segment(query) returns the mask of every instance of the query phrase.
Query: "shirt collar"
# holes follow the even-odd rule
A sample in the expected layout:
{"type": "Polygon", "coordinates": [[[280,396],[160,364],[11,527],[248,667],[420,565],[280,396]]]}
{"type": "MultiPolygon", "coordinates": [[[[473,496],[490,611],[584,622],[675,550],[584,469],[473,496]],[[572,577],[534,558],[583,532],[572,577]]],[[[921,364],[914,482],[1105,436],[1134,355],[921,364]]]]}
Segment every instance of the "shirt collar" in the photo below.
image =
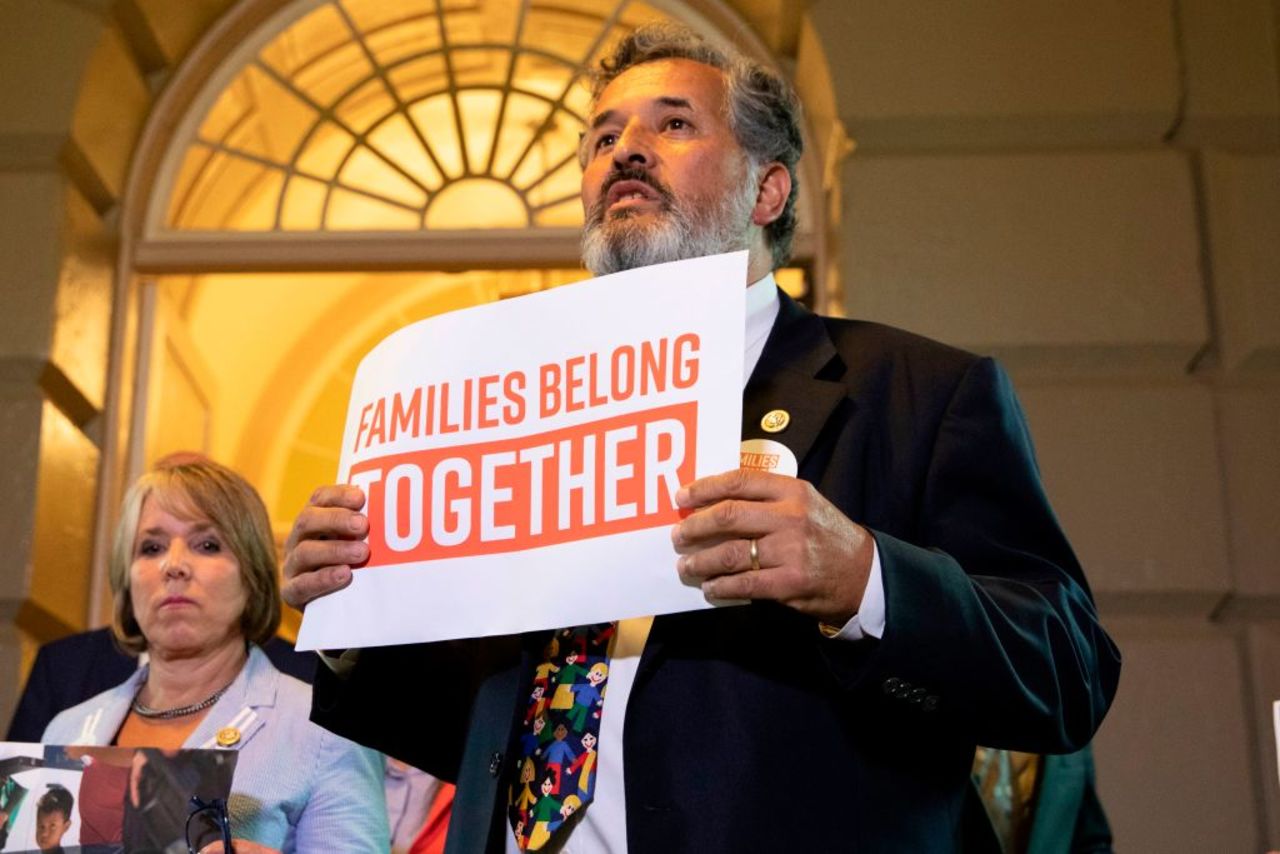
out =
{"type": "Polygon", "coordinates": [[[744,340],[744,386],[754,369],[762,353],[766,340],[779,312],[780,304],[774,275],[770,272],[764,277],[748,286],[746,290],[746,322],[744,340]]]}

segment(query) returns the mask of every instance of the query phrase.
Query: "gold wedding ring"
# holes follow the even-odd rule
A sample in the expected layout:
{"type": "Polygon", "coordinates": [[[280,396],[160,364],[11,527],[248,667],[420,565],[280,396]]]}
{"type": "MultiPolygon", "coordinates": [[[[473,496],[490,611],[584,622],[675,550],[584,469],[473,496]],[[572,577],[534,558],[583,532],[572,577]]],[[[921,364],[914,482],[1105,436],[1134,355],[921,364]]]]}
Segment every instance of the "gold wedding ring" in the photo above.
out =
{"type": "Polygon", "coordinates": [[[752,571],[757,571],[761,569],[759,557],[758,541],[754,538],[749,538],[749,554],[752,571]]]}

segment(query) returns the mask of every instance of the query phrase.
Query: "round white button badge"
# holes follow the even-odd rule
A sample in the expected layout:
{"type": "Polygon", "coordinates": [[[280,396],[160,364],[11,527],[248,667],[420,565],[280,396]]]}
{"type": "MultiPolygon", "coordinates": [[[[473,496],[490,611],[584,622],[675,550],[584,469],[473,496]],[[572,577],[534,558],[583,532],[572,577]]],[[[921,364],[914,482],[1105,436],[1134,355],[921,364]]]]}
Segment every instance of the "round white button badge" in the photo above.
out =
{"type": "Polygon", "coordinates": [[[793,452],[780,442],[770,439],[749,439],[742,442],[740,448],[740,467],[795,477],[798,470],[797,460],[793,452]]]}

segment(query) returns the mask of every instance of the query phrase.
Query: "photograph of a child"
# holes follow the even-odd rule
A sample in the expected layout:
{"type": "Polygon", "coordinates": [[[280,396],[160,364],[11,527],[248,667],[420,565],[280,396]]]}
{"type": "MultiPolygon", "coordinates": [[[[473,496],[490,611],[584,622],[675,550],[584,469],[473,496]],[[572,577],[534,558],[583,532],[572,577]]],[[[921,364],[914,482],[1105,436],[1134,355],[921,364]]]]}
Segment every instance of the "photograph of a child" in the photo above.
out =
{"type": "Polygon", "coordinates": [[[72,825],[72,817],[75,799],[69,789],[57,783],[51,783],[36,804],[36,826],[35,839],[38,849],[45,854],[64,854],[63,838],[72,825]]]}
{"type": "MultiPolygon", "coordinates": [[[[163,751],[147,749],[2,743],[0,747],[0,854],[121,854],[126,851],[156,854],[187,850],[187,818],[194,810],[190,802],[193,795],[205,802],[228,798],[236,756],[235,752],[210,750],[163,751]]],[[[220,837],[206,813],[191,823],[195,849],[220,837]]]]}

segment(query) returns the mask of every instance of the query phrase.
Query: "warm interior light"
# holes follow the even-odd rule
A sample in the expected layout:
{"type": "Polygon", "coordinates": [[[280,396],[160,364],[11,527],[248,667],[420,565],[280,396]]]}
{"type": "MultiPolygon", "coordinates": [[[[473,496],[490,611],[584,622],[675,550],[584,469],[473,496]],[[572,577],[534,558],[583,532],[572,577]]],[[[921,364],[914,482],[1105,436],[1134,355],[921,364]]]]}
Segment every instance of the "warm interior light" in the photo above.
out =
{"type": "Polygon", "coordinates": [[[808,284],[804,268],[788,267],[775,270],[775,279],[782,290],[794,299],[801,300],[808,294],[808,284]]]}
{"type": "Polygon", "coordinates": [[[327,0],[272,38],[211,101],[193,137],[179,143],[186,146],[168,208],[167,228],[179,230],[277,231],[572,226],[580,224],[576,149],[590,100],[584,70],[612,41],[642,23],[667,17],[652,6],[632,0],[564,0],[553,5],[527,0],[481,0],[439,11],[435,3],[384,4],[370,0],[327,0]]]}
{"type": "Polygon", "coordinates": [[[527,210],[519,195],[506,184],[490,179],[467,179],[449,185],[437,194],[427,212],[426,226],[431,229],[502,228],[523,228],[529,223],[527,210]]]}
{"type": "MultiPolygon", "coordinates": [[[[315,486],[335,480],[351,381],[361,357],[387,334],[417,320],[477,304],[514,297],[580,280],[589,274],[581,270],[477,271],[459,274],[417,273],[251,274],[161,277],[157,282],[159,306],[149,394],[146,457],[148,463],[173,450],[202,449],[239,470],[260,489],[280,541],[315,486]]],[[[289,614],[285,630],[296,629],[296,616],[289,614]]]]}
{"type": "MultiPolygon", "coordinates": [[[[577,145],[590,99],[584,69],[631,28],[669,15],[635,0],[477,0],[445,5],[431,0],[300,0],[302,13],[231,74],[222,89],[204,97],[193,130],[177,140],[162,231],[351,232],[581,226],[577,145]]],[[[277,531],[284,533],[315,486],[335,478],[350,380],[363,353],[386,334],[423,317],[575,281],[588,275],[582,270],[218,275],[161,277],[147,414],[146,458],[195,444],[241,471],[261,489],[277,531]]],[[[785,271],[778,280],[794,296],[805,292],[803,270],[785,271]]]]}

